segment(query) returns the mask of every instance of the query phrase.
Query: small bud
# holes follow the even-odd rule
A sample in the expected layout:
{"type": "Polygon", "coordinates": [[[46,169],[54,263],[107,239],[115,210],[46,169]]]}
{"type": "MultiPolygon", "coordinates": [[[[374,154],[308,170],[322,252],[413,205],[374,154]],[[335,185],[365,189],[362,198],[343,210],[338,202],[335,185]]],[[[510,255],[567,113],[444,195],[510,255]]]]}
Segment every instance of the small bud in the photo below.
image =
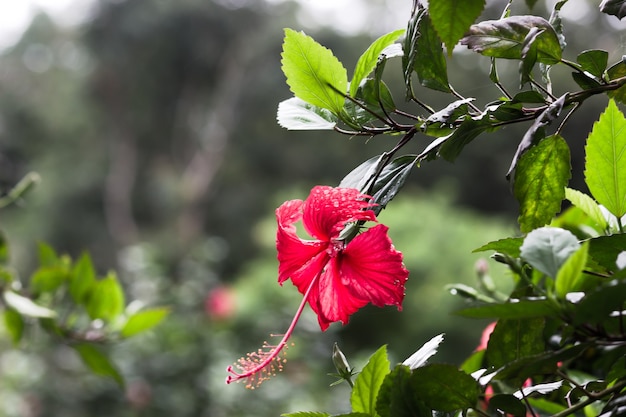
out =
{"type": "Polygon", "coordinates": [[[352,371],[347,360],[345,356],[338,346],[339,345],[335,342],[333,349],[332,360],[335,367],[338,373],[341,377],[345,379],[347,374],[348,378],[352,375],[352,371]]]}

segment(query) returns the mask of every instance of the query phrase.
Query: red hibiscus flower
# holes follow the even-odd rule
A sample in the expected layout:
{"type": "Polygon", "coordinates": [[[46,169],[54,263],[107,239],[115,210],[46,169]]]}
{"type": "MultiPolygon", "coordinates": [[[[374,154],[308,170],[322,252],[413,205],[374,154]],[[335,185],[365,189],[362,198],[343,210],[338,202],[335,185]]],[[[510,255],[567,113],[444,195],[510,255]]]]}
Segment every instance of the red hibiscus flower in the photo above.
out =
{"type": "Polygon", "coordinates": [[[317,315],[321,329],[326,330],[331,323],[340,321],[345,325],[352,314],[369,303],[379,306],[394,305],[401,310],[408,273],[402,262],[402,254],[394,248],[387,234],[388,227],[379,224],[354,236],[350,233],[342,235],[348,225],[366,221],[376,221],[375,213],[371,209],[370,197],[362,194],[357,189],[316,186],[305,201],[293,200],[285,202],[276,211],[278,225],[277,246],[279,265],[278,281],[281,285],[289,278],[304,296],[292,322],[282,339],[276,346],[265,345],[256,352],[249,354],[237,362],[238,373],[230,366],[227,383],[245,379],[250,387],[254,387],[282,368],[283,358],[277,359],[291,334],[307,302],[317,315]],[[304,240],[297,235],[295,223],[301,220],[305,230],[314,240],[304,240]]]}

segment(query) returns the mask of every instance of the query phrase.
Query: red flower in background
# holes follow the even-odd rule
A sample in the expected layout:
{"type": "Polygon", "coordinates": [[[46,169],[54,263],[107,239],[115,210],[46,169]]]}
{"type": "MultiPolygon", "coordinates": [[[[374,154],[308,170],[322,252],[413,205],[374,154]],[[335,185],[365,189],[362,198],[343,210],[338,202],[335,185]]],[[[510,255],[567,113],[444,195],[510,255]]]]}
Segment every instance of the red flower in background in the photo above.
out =
{"type": "Polygon", "coordinates": [[[265,343],[262,348],[239,359],[236,366],[241,372],[236,372],[232,366],[228,367],[227,383],[246,379],[248,388],[253,388],[282,368],[284,359],[280,356],[307,302],[317,315],[321,329],[326,330],[331,323],[340,321],[345,325],[352,314],[369,303],[379,306],[394,305],[401,310],[408,273],[402,262],[402,254],[394,248],[384,225],[377,225],[349,239],[340,235],[348,224],[360,221],[376,221],[376,215],[371,209],[370,197],[360,193],[355,189],[318,186],[313,188],[307,200],[288,200],[275,211],[278,224],[277,243],[279,266],[278,282],[282,285],[289,278],[304,296],[291,324],[279,343],[274,346],[265,343]],[[295,224],[301,220],[304,228],[314,240],[304,240],[297,235],[295,224]]]}

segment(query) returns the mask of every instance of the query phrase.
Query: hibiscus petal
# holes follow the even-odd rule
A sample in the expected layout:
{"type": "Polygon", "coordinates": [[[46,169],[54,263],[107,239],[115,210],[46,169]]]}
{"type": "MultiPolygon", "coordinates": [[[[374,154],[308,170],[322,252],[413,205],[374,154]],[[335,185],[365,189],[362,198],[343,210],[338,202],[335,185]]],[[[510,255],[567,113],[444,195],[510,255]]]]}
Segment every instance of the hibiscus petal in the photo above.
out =
{"type": "Polygon", "coordinates": [[[400,311],[405,291],[405,283],[408,277],[408,272],[402,263],[402,254],[393,247],[391,240],[387,234],[388,227],[382,225],[378,225],[353,238],[340,255],[340,269],[343,283],[354,296],[368,300],[373,304],[380,307],[387,305],[396,305],[400,311]]]}
{"type": "MultiPolygon", "coordinates": [[[[296,233],[296,229],[293,223],[299,220],[302,215],[302,208],[303,202],[300,200],[292,200],[286,202],[276,210],[276,215],[278,226],[276,241],[277,251],[277,257],[279,261],[279,271],[278,282],[282,284],[286,280],[299,270],[303,269],[316,255],[325,250],[327,243],[318,241],[305,241],[299,238],[296,233]]],[[[299,288],[303,294],[308,286],[307,284],[303,290],[299,288]]]]}
{"type": "Polygon", "coordinates": [[[358,190],[350,188],[335,188],[327,186],[315,186],[304,203],[303,223],[306,230],[310,235],[320,240],[329,241],[340,233],[347,223],[362,220],[377,221],[374,212],[366,209],[373,205],[368,202],[370,197],[360,193],[358,190]]]}
{"type": "Polygon", "coordinates": [[[322,330],[326,330],[330,323],[341,321],[344,325],[348,323],[350,316],[361,308],[368,304],[369,300],[358,297],[343,284],[340,271],[340,266],[337,258],[332,258],[319,278],[319,299],[317,300],[317,309],[312,304],[313,310],[318,314],[318,321],[322,330]]]}

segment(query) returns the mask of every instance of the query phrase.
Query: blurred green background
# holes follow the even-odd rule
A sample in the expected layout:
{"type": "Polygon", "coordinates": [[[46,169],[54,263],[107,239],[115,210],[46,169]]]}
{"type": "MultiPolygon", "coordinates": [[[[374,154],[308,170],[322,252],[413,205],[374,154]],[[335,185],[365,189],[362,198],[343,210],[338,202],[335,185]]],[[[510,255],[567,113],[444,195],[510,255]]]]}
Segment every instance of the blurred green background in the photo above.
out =
{"type": "MultiPolygon", "coordinates": [[[[511,127],[475,140],[454,165],[442,161],[430,162],[415,170],[404,191],[380,216],[411,272],[403,312],[368,307],[353,316],[347,327],[336,324],[322,334],[312,313],[307,310],[296,331],[284,373],[252,391],[224,384],[226,366],[286,328],[301,298],[289,282],[282,288],[276,282],[274,209],[287,199],[305,198],[313,184],[335,185],[357,164],[394,146],[394,137],[350,138],[327,132],[289,132],[275,124],[276,104],[291,96],[279,66],[283,27],[302,29],[333,51],[350,71],[360,54],[378,35],[404,26],[410,10],[410,1],[394,1],[128,0],[86,0],[73,2],[61,16],[38,12],[21,37],[0,51],[0,191],[5,192],[29,171],[37,171],[44,180],[22,203],[3,211],[0,226],[11,243],[13,264],[25,282],[34,268],[36,242],[45,241],[73,257],[88,249],[101,273],[116,268],[130,296],[148,304],[172,306],[172,316],[155,330],[109,349],[128,382],[125,391],[109,380],[90,375],[69,348],[34,330],[16,348],[0,329],[0,416],[211,416],[275,416],[297,410],[348,411],[347,386],[333,387],[331,349],[336,341],[357,370],[379,346],[386,343],[393,361],[402,361],[431,337],[443,332],[447,335],[438,359],[457,364],[476,347],[484,324],[450,315],[462,303],[443,289],[447,283],[475,284],[473,249],[489,241],[515,234],[516,205],[504,176],[525,126],[511,127]]],[[[602,48],[615,60],[625,52],[618,21],[601,17],[593,0],[572,0],[564,8],[569,60],[584,49],[602,48]],[[585,34],[594,27],[594,38],[585,34]]],[[[460,50],[449,61],[450,79],[456,90],[483,105],[499,95],[488,79],[489,61],[460,50]]],[[[606,101],[599,97],[562,132],[572,147],[574,171],[582,171],[583,139],[606,101]]],[[[389,63],[386,78],[400,103],[403,94],[400,67],[389,63]]],[[[517,63],[500,66],[501,75],[512,91],[517,87],[517,63]]],[[[448,96],[418,88],[418,95],[436,107],[448,104],[448,96]]],[[[556,74],[554,90],[575,89],[566,72],[556,74]]],[[[497,19],[506,1],[490,1],[484,16],[497,19]]],[[[493,277],[502,288],[511,285],[504,272],[491,262],[493,277]]],[[[429,142],[422,135],[407,147],[407,152],[420,152],[429,142]]],[[[547,16],[554,1],[537,3],[534,12],[547,16]]],[[[571,186],[584,190],[582,178],[573,177],[571,186]]],[[[520,0],[514,7],[516,12],[528,11],[520,0]]]]}

